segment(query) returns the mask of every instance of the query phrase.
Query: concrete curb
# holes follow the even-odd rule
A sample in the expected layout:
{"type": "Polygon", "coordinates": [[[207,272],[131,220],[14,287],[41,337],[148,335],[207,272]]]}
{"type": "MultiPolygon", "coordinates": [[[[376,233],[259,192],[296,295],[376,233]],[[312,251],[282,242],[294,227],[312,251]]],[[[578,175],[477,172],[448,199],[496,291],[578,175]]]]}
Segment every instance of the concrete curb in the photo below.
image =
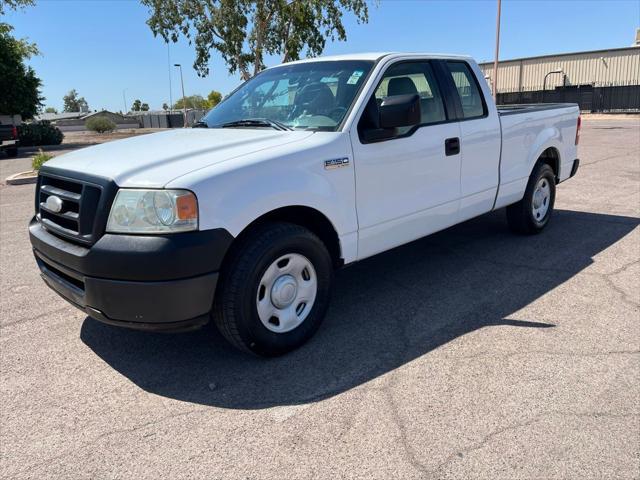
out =
{"type": "Polygon", "coordinates": [[[36,171],[31,170],[29,171],[21,172],[11,175],[5,179],[7,185],[20,185],[27,184],[36,183],[38,174],[36,171]]]}

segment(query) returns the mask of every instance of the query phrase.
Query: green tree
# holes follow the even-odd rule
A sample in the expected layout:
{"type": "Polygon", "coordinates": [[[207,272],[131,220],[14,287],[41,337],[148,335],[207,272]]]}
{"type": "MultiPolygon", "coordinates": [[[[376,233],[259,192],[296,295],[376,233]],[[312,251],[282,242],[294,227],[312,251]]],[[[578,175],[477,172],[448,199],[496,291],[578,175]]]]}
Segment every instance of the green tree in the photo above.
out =
{"type": "Polygon", "coordinates": [[[140,110],[143,111],[149,111],[150,109],[149,105],[146,103],[142,103],[140,107],[140,110]]]}
{"type": "Polygon", "coordinates": [[[194,95],[190,96],[184,97],[175,102],[173,109],[179,110],[185,107],[191,109],[200,109],[202,110],[207,109],[207,101],[200,95],[194,95]]]}
{"type": "Polygon", "coordinates": [[[167,42],[177,42],[182,34],[195,45],[196,55],[194,67],[200,77],[209,74],[208,64],[212,50],[217,51],[226,63],[230,73],[240,73],[241,79],[245,80],[264,69],[264,55],[280,55],[283,63],[298,59],[304,52],[308,56],[317,56],[323,52],[327,40],[345,41],[347,37],[342,17],[349,13],[354,14],[359,24],[368,22],[368,0],[140,0],[149,8],[150,16],[147,22],[154,35],[159,35],[167,42]]]}
{"type": "Polygon", "coordinates": [[[0,0],[0,15],[5,15],[5,8],[11,10],[15,10],[27,7],[28,6],[32,6],[35,4],[35,0],[0,0]]]}
{"type": "Polygon", "coordinates": [[[131,110],[136,112],[141,110],[141,104],[142,104],[141,100],[137,99],[133,102],[131,110]]]}
{"type": "Polygon", "coordinates": [[[163,103],[162,108],[165,111],[169,110],[169,105],[167,103],[163,103]]]}
{"type": "Polygon", "coordinates": [[[26,119],[32,118],[41,106],[43,99],[40,95],[41,80],[36,75],[34,70],[29,66],[25,64],[26,60],[39,53],[36,45],[22,39],[16,39],[11,34],[13,27],[0,22],[0,93],[0,112],[10,114],[19,114],[26,119]]]}
{"type": "Polygon", "coordinates": [[[219,91],[212,90],[207,97],[205,101],[206,107],[208,109],[214,108],[215,106],[219,104],[222,99],[222,95],[219,91]]]}
{"type": "Polygon", "coordinates": [[[84,97],[79,97],[77,91],[73,88],[68,94],[63,97],[64,108],[63,109],[64,112],[75,112],[88,111],[88,104],[84,97]]]}
{"type": "Polygon", "coordinates": [[[58,113],[57,109],[56,109],[53,107],[46,107],[44,111],[45,113],[49,113],[56,114],[58,113]]]}

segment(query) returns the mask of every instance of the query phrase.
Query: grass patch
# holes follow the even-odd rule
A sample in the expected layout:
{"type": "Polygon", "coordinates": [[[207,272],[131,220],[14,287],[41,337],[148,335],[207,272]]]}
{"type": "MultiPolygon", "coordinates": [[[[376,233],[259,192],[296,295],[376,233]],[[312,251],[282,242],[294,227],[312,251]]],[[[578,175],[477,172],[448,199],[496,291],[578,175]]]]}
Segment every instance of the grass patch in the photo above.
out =
{"type": "Polygon", "coordinates": [[[39,171],[43,164],[45,163],[53,157],[52,155],[46,153],[41,149],[39,149],[39,152],[32,159],[32,169],[35,171],[39,171]]]}

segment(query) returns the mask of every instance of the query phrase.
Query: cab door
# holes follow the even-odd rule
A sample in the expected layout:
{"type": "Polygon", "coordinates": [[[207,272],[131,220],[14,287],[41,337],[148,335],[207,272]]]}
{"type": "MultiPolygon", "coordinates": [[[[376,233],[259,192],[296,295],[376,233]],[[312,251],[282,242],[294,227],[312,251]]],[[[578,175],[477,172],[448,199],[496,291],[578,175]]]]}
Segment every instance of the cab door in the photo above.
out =
{"type": "Polygon", "coordinates": [[[359,120],[356,133],[352,129],[352,141],[356,179],[356,204],[359,228],[358,241],[358,258],[363,258],[411,241],[454,224],[459,210],[461,165],[460,144],[460,128],[452,112],[447,111],[442,87],[438,82],[431,61],[401,61],[390,65],[383,74],[359,120]],[[393,95],[419,94],[421,107],[421,122],[418,126],[397,128],[392,132],[385,131],[377,138],[369,133],[379,131],[379,104],[393,95]]]}
{"type": "Polygon", "coordinates": [[[496,108],[489,109],[485,97],[491,97],[487,82],[481,83],[482,73],[478,66],[463,60],[448,60],[441,63],[444,81],[449,83],[453,102],[460,124],[461,135],[464,140],[464,147],[461,152],[461,197],[458,221],[460,222],[490,211],[493,207],[498,187],[501,150],[501,126],[496,108]]]}

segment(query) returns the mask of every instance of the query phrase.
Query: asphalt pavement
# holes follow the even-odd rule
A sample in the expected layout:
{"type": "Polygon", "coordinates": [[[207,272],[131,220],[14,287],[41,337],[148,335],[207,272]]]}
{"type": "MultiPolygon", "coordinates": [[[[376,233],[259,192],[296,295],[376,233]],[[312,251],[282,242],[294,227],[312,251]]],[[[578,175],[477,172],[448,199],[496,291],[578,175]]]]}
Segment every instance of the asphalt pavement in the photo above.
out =
{"type": "MultiPolygon", "coordinates": [[[[640,479],[640,118],[584,120],[580,149],[581,166],[576,177],[558,186],[555,215],[545,233],[530,238],[510,234],[501,210],[343,269],[337,274],[333,301],[322,329],[306,346],[284,357],[267,360],[250,357],[229,347],[213,328],[173,335],[134,332],[100,324],[67,304],[42,283],[30,249],[26,225],[33,212],[33,185],[0,187],[0,478],[130,479],[184,478],[233,479],[437,478],[448,479],[640,479]]],[[[29,159],[0,160],[0,178],[28,168],[29,159]]]]}

